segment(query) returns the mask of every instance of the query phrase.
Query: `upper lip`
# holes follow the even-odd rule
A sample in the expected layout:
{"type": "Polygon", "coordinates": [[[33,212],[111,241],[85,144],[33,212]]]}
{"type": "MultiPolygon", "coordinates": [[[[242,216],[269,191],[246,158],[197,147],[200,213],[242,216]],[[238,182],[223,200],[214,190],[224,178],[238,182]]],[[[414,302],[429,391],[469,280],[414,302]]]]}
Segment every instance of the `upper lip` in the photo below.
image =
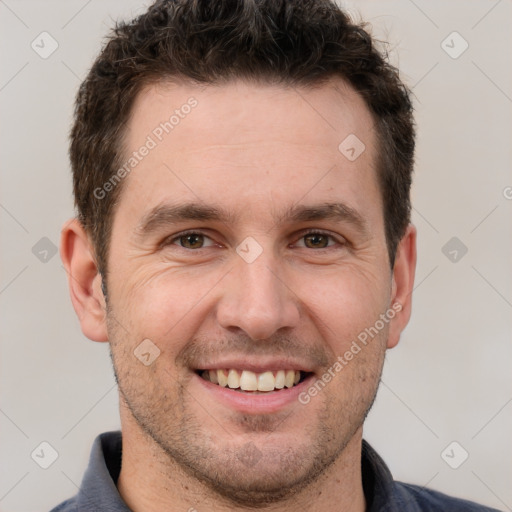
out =
{"type": "Polygon", "coordinates": [[[251,357],[249,358],[229,358],[210,361],[198,365],[195,369],[206,370],[231,369],[241,370],[248,370],[257,373],[262,373],[267,371],[292,370],[307,372],[313,372],[312,366],[300,361],[287,358],[261,358],[257,359],[251,357]]]}

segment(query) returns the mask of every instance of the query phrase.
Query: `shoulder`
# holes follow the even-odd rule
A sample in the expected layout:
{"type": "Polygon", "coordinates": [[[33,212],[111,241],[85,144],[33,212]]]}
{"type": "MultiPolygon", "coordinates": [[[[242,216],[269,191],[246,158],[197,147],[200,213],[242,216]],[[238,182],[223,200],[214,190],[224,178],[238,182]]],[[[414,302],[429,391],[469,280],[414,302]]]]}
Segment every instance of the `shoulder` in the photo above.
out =
{"type": "Polygon", "coordinates": [[[390,471],[383,460],[371,446],[363,438],[362,449],[362,465],[363,487],[367,501],[370,505],[369,512],[437,512],[441,511],[460,512],[499,512],[498,510],[466,500],[446,495],[438,491],[412,484],[409,484],[394,480],[390,471]]]}
{"type": "Polygon", "coordinates": [[[75,512],[78,510],[76,497],[71,498],[61,503],[51,510],[50,512],[75,512]]]}
{"type": "Polygon", "coordinates": [[[424,512],[431,512],[443,510],[448,510],[451,512],[500,512],[496,509],[488,507],[466,500],[453,497],[431,489],[425,488],[415,485],[395,481],[394,484],[396,499],[404,505],[409,504],[414,504],[418,506],[417,510],[424,512]]]}

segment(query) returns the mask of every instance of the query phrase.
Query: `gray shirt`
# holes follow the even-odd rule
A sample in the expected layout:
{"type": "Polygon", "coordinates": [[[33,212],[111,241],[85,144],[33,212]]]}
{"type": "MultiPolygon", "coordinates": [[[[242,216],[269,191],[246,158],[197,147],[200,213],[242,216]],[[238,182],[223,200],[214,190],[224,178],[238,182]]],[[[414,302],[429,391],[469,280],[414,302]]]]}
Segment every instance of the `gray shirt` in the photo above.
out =
{"type": "MultiPolygon", "coordinates": [[[[363,440],[361,465],[364,491],[368,512],[431,512],[438,511],[461,512],[498,512],[497,510],[482,506],[472,502],[451,497],[438,492],[421,487],[394,481],[390,472],[384,462],[368,443],[363,440]]],[[[78,494],[57,506],[50,512],[131,512],[121,497],[116,486],[121,467],[122,439],[120,431],[102,433],[95,440],[91,452],[89,464],[82,481],[78,494]]]]}

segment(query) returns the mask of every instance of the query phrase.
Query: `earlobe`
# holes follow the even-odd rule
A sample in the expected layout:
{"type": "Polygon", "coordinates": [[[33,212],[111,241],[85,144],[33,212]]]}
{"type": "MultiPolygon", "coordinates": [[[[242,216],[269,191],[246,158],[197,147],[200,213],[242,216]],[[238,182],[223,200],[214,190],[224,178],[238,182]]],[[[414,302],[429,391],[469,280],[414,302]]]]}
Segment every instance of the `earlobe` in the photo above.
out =
{"type": "Polygon", "coordinates": [[[67,274],[69,289],[72,303],[80,322],[82,331],[86,337],[94,341],[103,342],[108,340],[106,324],[106,306],[101,287],[102,283],[102,277],[98,270],[91,243],[87,234],[77,219],[72,219],[63,225],[61,232],[60,253],[63,264],[67,274]]]}
{"type": "Polygon", "coordinates": [[[400,338],[401,333],[405,328],[409,321],[412,309],[412,294],[414,283],[417,256],[416,241],[416,229],[411,223],[405,233],[398,246],[393,270],[391,290],[391,306],[396,312],[396,314],[391,322],[388,337],[387,348],[392,348],[396,346],[400,338]]]}

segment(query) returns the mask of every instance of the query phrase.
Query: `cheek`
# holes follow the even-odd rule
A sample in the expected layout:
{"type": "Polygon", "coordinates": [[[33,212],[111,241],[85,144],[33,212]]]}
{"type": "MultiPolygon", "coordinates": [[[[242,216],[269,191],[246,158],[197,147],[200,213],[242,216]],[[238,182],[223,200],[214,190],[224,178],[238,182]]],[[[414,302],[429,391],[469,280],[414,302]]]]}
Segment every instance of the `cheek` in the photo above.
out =
{"type": "Polygon", "coordinates": [[[163,266],[145,267],[123,274],[131,277],[120,280],[122,284],[117,291],[116,309],[130,326],[131,337],[152,339],[164,350],[170,338],[176,346],[182,337],[185,341],[191,336],[196,323],[200,323],[206,313],[206,309],[208,305],[208,294],[212,292],[222,277],[222,273],[214,272],[205,272],[192,274],[164,265],[163,266]]]}
{"type": "Polygon", "coordinates": [[[364,271],[353,266],[346,266],[320,278],[308,279],[301,278],[304,301],[311,314],[319,319],[317,326],[324,330],[322,334],[326,340],[332,340],[331,347],[335,353],[339,353],[348,341],[348,343],[367,327],[372,326],[382,313],[388,308],[389,298],[389,284],[383,280],[382,275],[377,272],[364,271]]]}

